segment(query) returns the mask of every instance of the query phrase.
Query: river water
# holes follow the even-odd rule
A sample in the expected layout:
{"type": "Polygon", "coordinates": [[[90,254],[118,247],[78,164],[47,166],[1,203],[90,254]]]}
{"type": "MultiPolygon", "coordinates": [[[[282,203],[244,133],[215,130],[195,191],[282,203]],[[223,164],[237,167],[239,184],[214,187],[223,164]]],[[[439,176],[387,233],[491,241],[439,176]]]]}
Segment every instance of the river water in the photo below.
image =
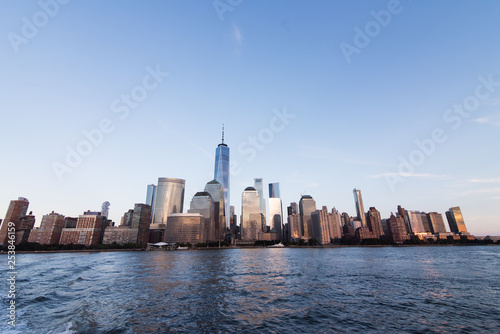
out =
{"type": "MultiPolygon", "coordinates": [[[[357,247],[335,248],[234,249],[187,251],[17,254],[16,328],[7,325],[8,287],[5,279],[0,283],[2,302],[0,333],[238,333],[364,333],[368,332],[415,333],[500,333],[500,246],[447,246],[443,247],[357,247]]],[[[0,256],[2,277],[7,274],[7,256],[0,256]]]]}

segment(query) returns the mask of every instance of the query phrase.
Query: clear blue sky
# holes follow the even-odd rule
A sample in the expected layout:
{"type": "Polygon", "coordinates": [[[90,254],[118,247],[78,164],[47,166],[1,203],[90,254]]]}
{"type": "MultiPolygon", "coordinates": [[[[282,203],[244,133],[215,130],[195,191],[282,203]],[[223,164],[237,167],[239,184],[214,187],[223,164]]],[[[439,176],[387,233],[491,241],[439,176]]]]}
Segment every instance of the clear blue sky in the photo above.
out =
{"type": "Polygon", "coordinates": [[[266,182],[279,182],[285,211],[290,202],[299,200],[301,194],[311,194],[317,203],[355,215],[353,188],[361,189],[366,210],[373,205],[387,218],[399,203],[408,210],[444,212],[452,206],[460,206],[470,232],[477,235],[500,235],[500,183],[498,145],[500,137],[500,26],[498,1],[399,1],[249,1],[218,1],[218,12],[212,1],[74,1],[64,4],[46,6],[45,12],[37,1],[6,1],[0,4],[0,52],[1,128],[0,218],[4,216],[10,200],[27,196],[39,226],[42,215],[54,211],[74,217],[86,210],[99,210],[102,202],[111,201],[110,216],[117,224],[124,212],[145,200],[147,184],[156,183],[158,177],[176,177],[186,179],[185,209],[194,194],[213,178],[215,149],[220,140],[221,123],[226,125],[226,138],[237,173],[231,175],[231,201],[240,215],[241,192],[259,176],[266,182]],[[108,119],[107,131],[73,169],[57,178],[53,163],[65,164],[68,148],[76,150],[86,138],[83,132],[97,128],[108,119]],[[274,120],[276,110],[294,115],[284,124],[274,120]],[[132,109],[121,101],[123,93],[138,98],[132,109]],[[266,141],[251,155],[250,136],[266,141]],[[159,84],[147,75],[156,70],[170,74],[158,76],[159,84]],[[460,115],[453,106],[467,104],[467,110],[460,115]],[[399,168],[402,159],[415,162],[410,167],[399,168]],[[428,155],[417,146],[416,141],[425,141],[428,155]],[[437,140],[430,138],[438,128],[437,140]]]}

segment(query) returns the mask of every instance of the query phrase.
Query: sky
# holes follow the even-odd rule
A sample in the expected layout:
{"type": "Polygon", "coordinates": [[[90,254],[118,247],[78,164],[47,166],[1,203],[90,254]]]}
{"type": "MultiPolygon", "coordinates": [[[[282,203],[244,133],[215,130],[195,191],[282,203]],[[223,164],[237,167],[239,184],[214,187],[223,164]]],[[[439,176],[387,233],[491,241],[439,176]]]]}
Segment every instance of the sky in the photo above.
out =
{"type": "Polygon", "coordinates": [[[443,213],[453,206],[460,206],[469,232],[476,235],[500,235],[500,157],[498,153],[500,134],[500,26],[498,1],[267,1],[261,0],[149,1],[7,0],[0,2],[0,112],[1,116],[0,147],[0,219],[4,216],[11,200],[26,196],[39,226],[43,215],[54,211],[74,218],[87,210],[99,211],[104,201],[110,201],[110,218],[118,224],[124,212],[145,201],[147,185],[156,183],[160,176],[186,179],[184,206],[186,212],[193,195],[213,179],[215,150],[221,139],[221,126],[225,125],[225,142],[231,149],[230,201],[240,215],[242,191],[260,177],[266,183],[279,182],[284,209],[305,194],[313,196],[319,209],[322,205],[355,215],[353,188],[361,189],[365,210],[375,206],[385,219],[401,205],[408,210],[443,213]]]}

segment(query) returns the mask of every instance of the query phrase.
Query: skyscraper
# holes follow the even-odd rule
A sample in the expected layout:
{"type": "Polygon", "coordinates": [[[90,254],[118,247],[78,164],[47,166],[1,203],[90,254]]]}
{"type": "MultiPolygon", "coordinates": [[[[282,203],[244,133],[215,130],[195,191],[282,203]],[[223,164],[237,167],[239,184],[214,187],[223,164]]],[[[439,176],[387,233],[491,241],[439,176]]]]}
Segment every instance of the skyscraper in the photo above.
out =
{"type": "Polygon", "coordinates": [[[214,222],[214,203],[211,196],[208,192],[204,191],[205,192],[197,192],[194,196],[190,204],[190,208],[187,213],[198,213],[202,215],[204,219],[204,234],[207,241],[216,241],[216,230],[214,222]]]}
{"type": "Polygon", "coordinates": [[[269,198],[280,198],[280,194],[279,183],[269,183],[269,198]]]}
{"type": "Polygon", "coordinates": [[[321,210],[317,210],[311,213],[312,221],[312,226],[313,236],[317,241],[320,245],[325,244],[329,244],[331,240],[330,236],[328,211],[326,206],[323,206],[321,210]]]}
{"type": "Polygon", "coordinates": [[[303,195],[299,202],[299,207],[301,222],[301,227],[304,239],[309,239],[313,237],[312,223],[312,219],[311,215],[316,209],[316,203],[313,198],[309,195],[303,195]]]}
{"type": "MultiPolygon", "coordinates": [[[[211,180],[205,187],[205,192],[209,193],[212,199],[214,208],[213,210],[214,214],[214,231],[216,240],[220,240],[224,238],[226,230],[226,224],[224,196],[224,189],[222,185],[216,180],[211,180]]],[[[211,238],[212,236],[210,235],[206,238],[211,238]]],[[[214,239],[208,239],[210,241],[214,239]]]]}
{"type": "Polygon", "coordinates": [[[172,213],[182,213],[183,211],[184,194],[185,180],[174,178],[159,178],[157,187],[156,188],[156,193],[153,211],[153,224],[167,224],[168,215],[172,213]]]}
{"type": "Polygon", "coordinates": [[[224,143],[224,125],[222,131],[222,142],[218,146],[216,150],[215,166],[214,173],[214,179],[218,181],[222,185],[224,193],[224,205],[225,227],[229,229],[230,221],[230,159],[230,150],[228,146],[224,143]]]}
{"type": "Polygon", "coordinates": [[[9,222],[13,222],[15,225],[15,230],[17,231],[21,229],[22,222],[22,218],[26,216],[29,204],[28,199],[19,196],[18,200],[13,200],[11,201],[5,217],[0,228],[0,244],[5,246],[7,241],[8,233],[8,226],[9,222]]]}
{"type": "Polygon", "coordinates": [[[367,227],[365,214],[363,202],[361,194],[361,190],[355,188],[353,191],[354,195],[356,210],[357,216],[358,218],[361,222],[362,227],[367,227]]]}
{"type": "Polygon", "coordinates": [[[156,185],[152,184],[147,186],[147,191],[146,200],[145,204],[152,206],[154,205],[156,190],[156,185]]]}
{"type": "Polygon", "coordinates": [[[379,238],[384,235],[382,224],[382,221],[380,213],[375,207],[370,207],[369,211],[367,213],[367,226],[373,234],[374,239],[375,238],[379,238]]]}
{"type": "Polygon", "coordinates": [[[269,186],[269,215],[270,229],[272,230],[274,229],[278,234],[280,241],[283,237],[283,216],[282,203],[281,198],[279,198],[280,191],[279,190],[279,183],[270,183],[269,186]]]}
{"type": "Polygon", "coordinates": [[[258,191],[253,187],[247,187],[244,191],[242,195],[242,212],[240,220],[241,238],[243,240],[257,240],[258,234],[262,231],[261,229],[263,217],[260,211],[260,200],[258,191]]]}
{"type": "Polygon", "coordinates": [[[415,234],[420,233],[424,233],[426,232],[423,224],[421,216],[421,212],[417,211],[407,211],[407,217],[409,222],[410,230],[411,228],[411,233],[415,234]]]}
{"type": "Polygon", "coordinates": [[[450,231],[454,233],[458,233],[467,232],[467,231],[463,217],[461,212],[460,207],[452,207],[446,212],[446,216],[449,224],[450,230],[450,231]]]}
{"type": "Polygon", "coordinates": [[[442,215],[436,212],[431,212],[427,214],[429,219],[432,231],[432,233],[436,234],[437,233],[447,233],[446,229],[442,215]]]}
{"type": "Polygon", "coordinates": [[[266,209],[264,193],[263,186],[263,179],[261,178],[255,178],[254,181],[254,187],[257,191],[259,194],[259,198],[260,202],[259,203],[260,213],[263,215],[264,219],[263,225],[261,229],[265,232],[266,228],[266,209]]]}

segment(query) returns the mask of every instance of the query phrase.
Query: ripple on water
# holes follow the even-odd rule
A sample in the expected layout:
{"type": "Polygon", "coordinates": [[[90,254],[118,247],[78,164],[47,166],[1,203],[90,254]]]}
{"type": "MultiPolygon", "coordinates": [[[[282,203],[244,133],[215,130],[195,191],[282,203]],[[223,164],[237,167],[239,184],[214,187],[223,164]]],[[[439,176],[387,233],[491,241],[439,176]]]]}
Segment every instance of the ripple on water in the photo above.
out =
{"type": "MultiPolygon", "coordinates": [[[[500,247],[491,247],[484,251],[479,247],[390,248],[283,249],[279,252],[271,252],[265,249],[185,252],[131,252],[76,254],[32,254],[23,254],[18,286],[22,294],[19,298],[19,325],[23,333],[215,333],[240,332],[246,333],[317,332],[351,333],[356,332],[500,332],[500,307],[496,302],[500,295],[500,247]]],[[[9,302],[2,297],[2,303],[9,302]]]]}

